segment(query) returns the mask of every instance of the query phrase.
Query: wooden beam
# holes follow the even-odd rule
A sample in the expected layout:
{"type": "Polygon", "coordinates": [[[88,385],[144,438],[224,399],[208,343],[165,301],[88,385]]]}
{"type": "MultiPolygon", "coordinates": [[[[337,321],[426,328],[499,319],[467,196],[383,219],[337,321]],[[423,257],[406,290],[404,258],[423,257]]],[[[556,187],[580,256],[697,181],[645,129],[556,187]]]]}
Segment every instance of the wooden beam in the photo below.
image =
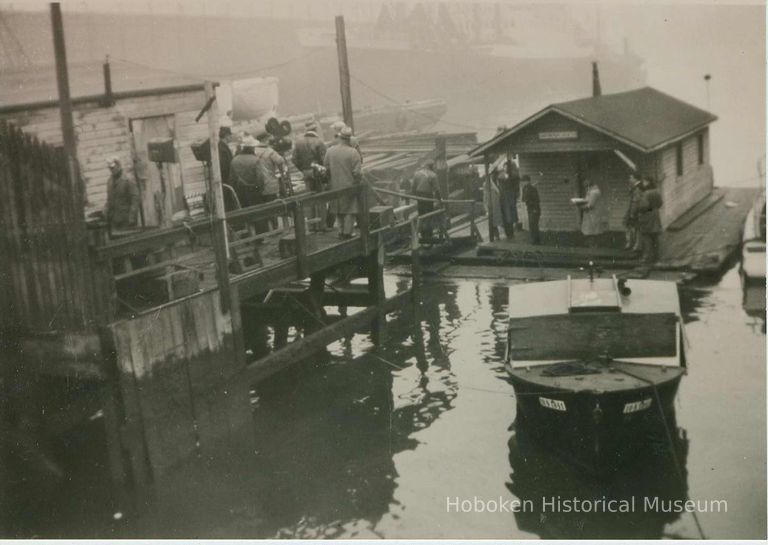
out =
{"type": "Polygon", "coordinates": [[[490,164],[488,154],[484,155],[485,179],[485,190],[487,206],[486,205],[487,210],[486,210],[488,221],[489,241],[494,242],[496,239],[493,228],[493,223],[494,219],[493,214],[493,198],[491,188],[492,180],[491,182],[490,164]]]}
{"type": "Polygon", "coordinates": [[[373,340],[376,346],[381,346],[384,340],[386,321],[386,313],[384,310],[384,304],[386,300],[383,275],[385,255],[384,242],[383,237],[379,236],[377,242],[376,250],[367,258],[367,270],[368,284],[369,304],[374,306],[379,310],[372,324],[372,334],[373,340]]]}
{"type": "Polygon", "coordinates": [[[222,310],[225,314],[229,312],[231,304],[231,295],[229,281],[229,272],[228,268],[229,256],[226,222],[218,145],[218,133],[219,129],[218,106],[216,101],[212,82],[206,80],[205,87],[206,99],[212,102],[207,114],[211,164],[211,193],[209,201],[213,203],[213,219],[212,223],[214,248],[216,259],[216,276],[220,294],[222,310]]]}
{"type": "Polygon", "coordinates": [[[345,29],[344,16],[336,16],[335,21],[338,61],[343,117],[345,122],[354,132],[354,125],[350,81],[350,75],[347,51],[345,29]]]}
{"type": "Polygon", "coordinates": [[[61,3],[52,1],[50,8],[56,69],[60,116],[64,149],[67,159],[68,175],[74,190],[73,194],[74,204],[77,210],[83,211],[84,199],[84,190],[79,178],[77,164],[77,149],[72,112],[72,105],[70,93],[64,33],[61,10],[61,3]]]}
{"type": "MultiPolygon", "coordinates": [[[[331,343],[338,339],[352,334],[375,319],[379,313],[379,309],[375,307],[369,307],[362,311],[321,329],[298,341],[291,343],[283,348],[247,366],[244,372],[243,379],[251,383],[257,382],[274,374],[321,350],[331,343]]],[[[385,312],[389,312],[399,309],[411,296],[409,291],[405,291],[385,301],[385,312]]]]}
{"type": "Polygon", "coordinates": [[[306,220],[304,210],[301,202],[296,202],[294,210],[294,225],[296,246],[297,270],[297,274],[299,278],[304,278],[308,277],[307,258],[306,220]]]}

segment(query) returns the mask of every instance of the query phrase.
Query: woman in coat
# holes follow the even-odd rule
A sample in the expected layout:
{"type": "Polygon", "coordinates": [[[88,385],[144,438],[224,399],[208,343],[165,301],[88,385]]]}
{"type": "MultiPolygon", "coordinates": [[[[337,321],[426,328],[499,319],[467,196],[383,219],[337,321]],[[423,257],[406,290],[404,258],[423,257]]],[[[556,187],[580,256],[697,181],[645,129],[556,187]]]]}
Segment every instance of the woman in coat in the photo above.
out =
{"type": "Polygon", "coordinates": [[[598,237],[604,233],[607,229],[607,223],[605,219],[605,206],[600,189],[596,183],[591,180],[587,182],[587,193],[584,202],[579,203],[582,209],[583,213],[581,228],[582,232],[586,239],[588,248],[597,246],[598,237]]]}
{"type": "Polygon", "coordinates": [[[662,227],[660,217],[660,208],[663,203],[660,192],[655,188],[655,184],[650,178],[644,177],[642,181],[642,190],[637,203],[637,229],[641,239],[643,260],[644,264],[650,264],[656,262],[659,256],[659,237],[662,231],[662,227]]]}

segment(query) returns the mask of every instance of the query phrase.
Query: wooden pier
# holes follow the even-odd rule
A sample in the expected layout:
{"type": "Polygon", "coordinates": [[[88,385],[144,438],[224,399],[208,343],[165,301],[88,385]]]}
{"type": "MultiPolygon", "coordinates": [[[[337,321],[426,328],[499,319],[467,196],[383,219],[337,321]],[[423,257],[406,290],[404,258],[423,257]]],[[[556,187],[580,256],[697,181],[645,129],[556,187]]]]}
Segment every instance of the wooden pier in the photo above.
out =
{"type": "Polygon", "coordinates": [[[190,455],[202,454],[229,438],[242,442],[251,421],[250,385],[321,351],[335,340],[367,329],[378,344],[386,337],[386,314],[418,299],[419,268],[416,262],[411,288],[395,295],[384,293],[383,270],[387,248],[404,242],[417,260],[421,222],[443,223],[444,208],[420,217],[412,204],[384,214],[369,213],[368,184],[324,193],[300,195],[226,213],[226,248],[217,248],[216,223],[206,216],[169,227],[119,233],[85,222],[81,188],[67,176],[65,155],[4,124],[0,129],[0,244],[4,257],[0,266],[0,289],[7,311],[0,318],[0,335],[4,360],[2,382],[12,421],[22,416],[35,422],[42,433],[55,434],[100,410],[104,422],[113,480],[121,491],[151,492],[153,480],[190,455]],[[311,210],[343,196],[359,199],[358,235],[348,240],[320,230],[311,210]],[[273,344],[258,354],[247,350],[244,329],[274,327],[273,344]],[[329,317],[324,308],[330,305],[363,307],[361,311],[329,317]],[[224,271],[217,271],[217,254],[228,256],[224,271]],[[366,279],[352,289],[346,281],[359,277],[366,279]],[[293,342],[287,342],[287,328],[296,328],[293,342]]]}

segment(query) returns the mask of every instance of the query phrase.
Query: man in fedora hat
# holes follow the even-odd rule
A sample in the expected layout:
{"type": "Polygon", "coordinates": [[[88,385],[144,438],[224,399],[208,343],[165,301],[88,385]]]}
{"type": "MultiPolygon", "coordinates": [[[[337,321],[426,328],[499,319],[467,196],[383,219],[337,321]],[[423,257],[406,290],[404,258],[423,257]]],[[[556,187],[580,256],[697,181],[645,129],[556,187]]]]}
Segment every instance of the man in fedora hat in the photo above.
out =
{"type": "Polygon", "coordinates": [[[259,203],[264,189],[264,182],[261,172],[259,161],[255,155],[255,149],[258,144],[255,138],[247,134],[242,137],[238,153],[233,159],[230,166],[230,182],[238,196],[243,207],[251,206],[259,203]]]}
{"type": "MultiPolygon", "coordinates": [[[[323,191],[323,184],[322,167],[327,149],[322,140],[318,135],[318,125],[313,119],[305,123],[305,133],[295,139],[293,147],[292,160],[294,164],[302,173],[308,190],[315,192],[323,191]]],[[[314,206],[313,216],[320,218],[322,229],[326,229],[327,213],[327,203],[320,203],[314,206]]]]}
{"type": "Polygon", "coordinates": [[[124,173],[120,160],[116,157],[112,157],[106,163],[110,171],[110,176],[107,182],[107,198],[105,214],[110,228],[123,229],[136,227],[138,223],[138,217],[140,200],[137,184],[124,173]]]}
{"type": "MultiPolygon", "coordinates": [[[[330,185],[332,190],[354,186],[362,182],[362,160],[360,154],[352,147],[351,140],[353,136],[352,130],[345,126],[339,133],[338,143],[330,147],[325,155],[324,164],[330,176],[330,185]]],[[[331,209],[340,219],[340,238],[344,239],[351,238],[354,226],[355,216],[359,213],[356,196],[341,198],[331,204],[331,209]]]]}

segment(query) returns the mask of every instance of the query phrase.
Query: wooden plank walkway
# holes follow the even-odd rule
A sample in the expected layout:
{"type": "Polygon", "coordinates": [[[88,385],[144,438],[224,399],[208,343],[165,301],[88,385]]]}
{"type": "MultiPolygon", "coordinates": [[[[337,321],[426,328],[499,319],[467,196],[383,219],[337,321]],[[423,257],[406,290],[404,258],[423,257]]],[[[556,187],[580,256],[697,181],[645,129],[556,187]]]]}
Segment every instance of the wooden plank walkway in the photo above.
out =
{"type": "MultiPolygon", "coordinates": [[[[704,274],[713,274],[721,271],[740,244],[743,223],[757,193],[757,188],[715,188],[714,196],[703,201],[685,221],[682,228],[676,231],[663,233],[661,237],[660,259],[653,269],[677,271],[684,270],[704,274]]],[[[492,265],[523,267],[583,267],[590,259],[597,265],[606,269],[625,270],[640,267],[639,256],[622,248],[623,233],[613,232],[606,235],[606,247],[592,249],[584,247],[579,232],[562,233],[542,232],[542,245],[530,245],[529,232],[517,231],[514,239],[481,244],[477,249],[467,249],[454,253],[438,255],[424,255],[424,261],[447,261],[457,265],[473,266],[492,265]]],[[[487,232],[487,217],[477,219],[478,229],[485,236],[487,232]]],[[[468,235],[468,228],[452,230],[452,236],[468,235]]]]}

